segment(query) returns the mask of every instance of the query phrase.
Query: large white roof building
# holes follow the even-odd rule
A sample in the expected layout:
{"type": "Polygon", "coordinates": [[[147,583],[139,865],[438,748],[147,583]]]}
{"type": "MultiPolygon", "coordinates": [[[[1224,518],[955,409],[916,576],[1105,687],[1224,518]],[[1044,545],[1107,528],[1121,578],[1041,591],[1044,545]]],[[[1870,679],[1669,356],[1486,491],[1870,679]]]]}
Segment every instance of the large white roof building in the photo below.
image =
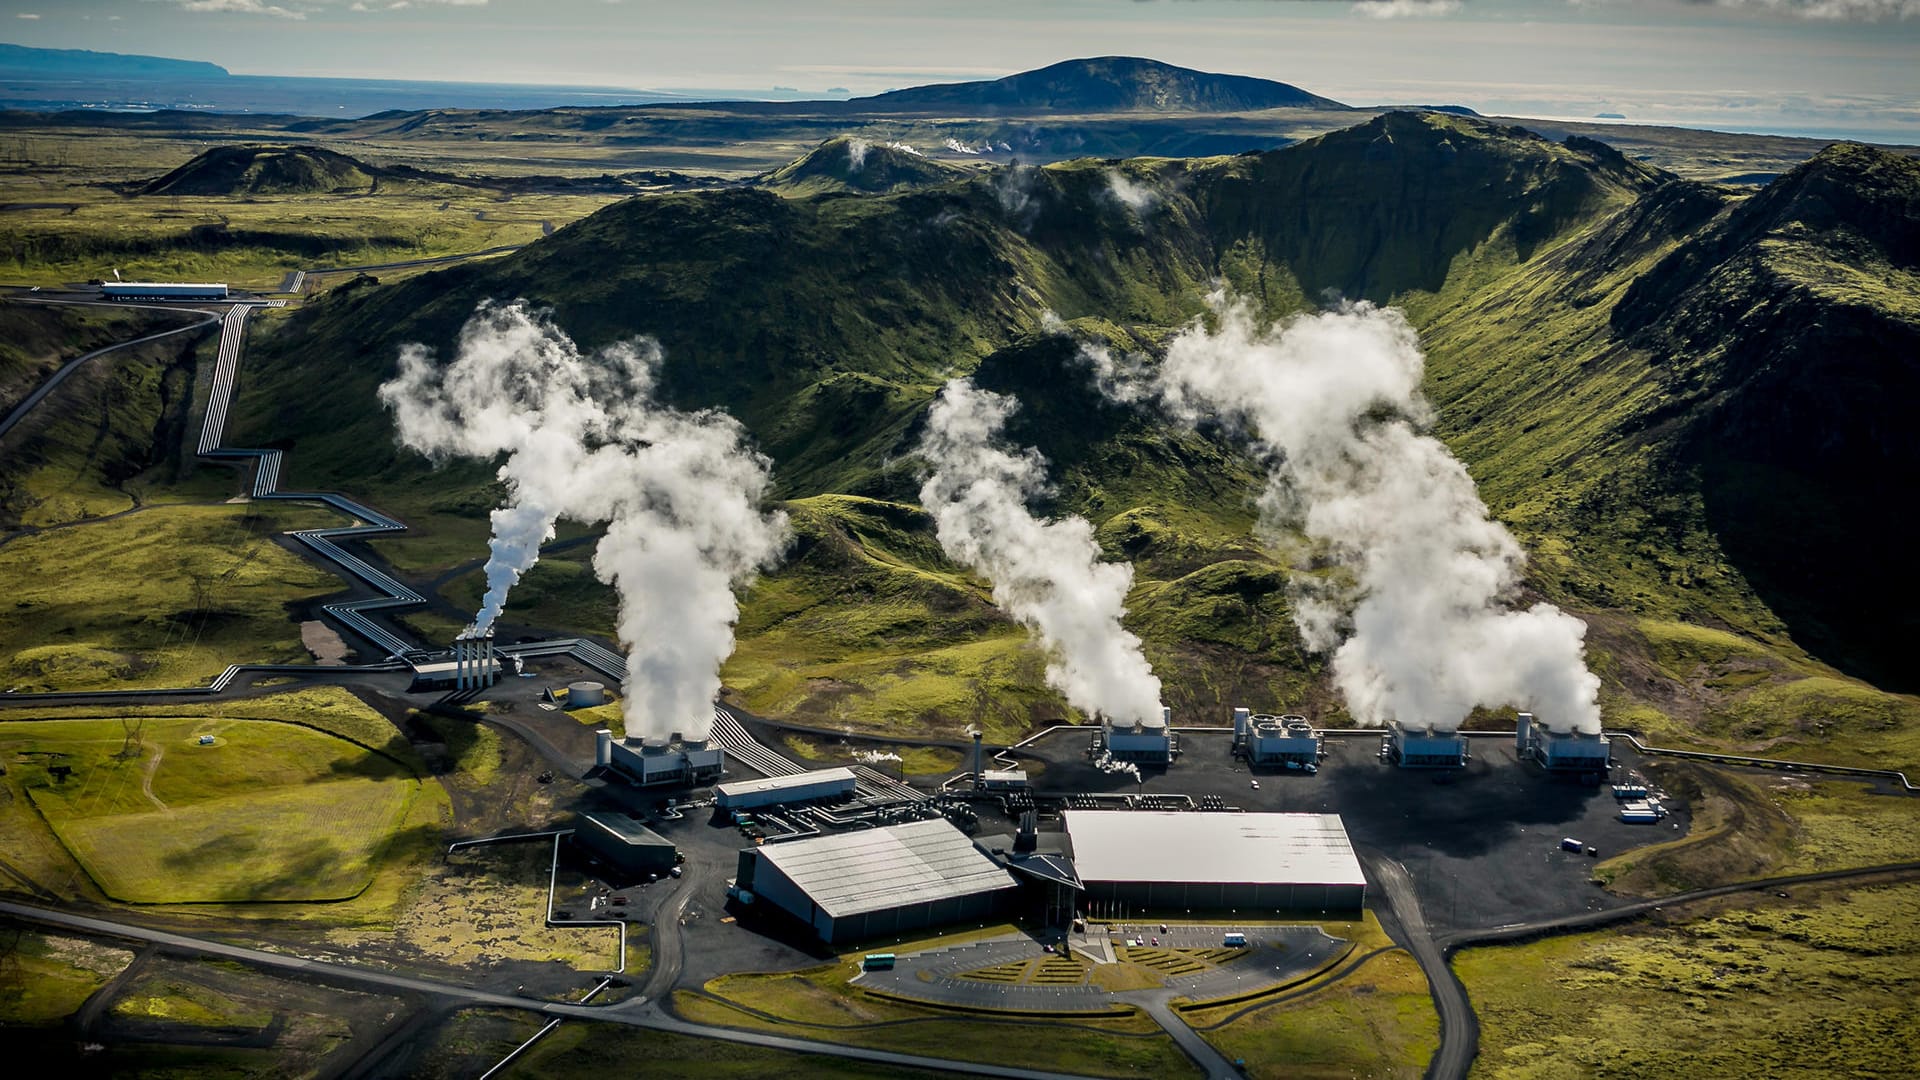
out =
{"type": "Polygon", "coordinates": [[[762,846],[742,852],[737,887],[751,892],[758,902],[769,902],[809,924],[822,939],[831,942],[896,933],[995,913],[1010,899],[1018,884],[1011,874],[980,852],[962,832],[943,818],[762,846]]]}
{"type": "Polygon", "coordinates": [[[1275,910],[1351,910],[1362,906],[1367,881],[1338,815],[1305,813],[1214,813],[1130,811],[1067,811],[1063,816],[1075,868],[1092,902],[1120,902],[1140,909],[1275,910]]]}

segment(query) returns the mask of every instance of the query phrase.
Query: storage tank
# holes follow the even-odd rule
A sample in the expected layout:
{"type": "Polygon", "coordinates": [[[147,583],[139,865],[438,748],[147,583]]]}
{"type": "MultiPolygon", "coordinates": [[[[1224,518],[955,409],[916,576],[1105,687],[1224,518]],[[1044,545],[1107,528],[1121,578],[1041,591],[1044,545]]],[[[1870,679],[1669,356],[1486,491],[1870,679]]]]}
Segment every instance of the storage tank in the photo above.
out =
{"type": "Polygon", "coordinates": [[[590,681],[572,682],[568,687],[567,708],[571,709],[597,706],[605,704],[607,699],[605,686],[601,683],[590,681]]]}

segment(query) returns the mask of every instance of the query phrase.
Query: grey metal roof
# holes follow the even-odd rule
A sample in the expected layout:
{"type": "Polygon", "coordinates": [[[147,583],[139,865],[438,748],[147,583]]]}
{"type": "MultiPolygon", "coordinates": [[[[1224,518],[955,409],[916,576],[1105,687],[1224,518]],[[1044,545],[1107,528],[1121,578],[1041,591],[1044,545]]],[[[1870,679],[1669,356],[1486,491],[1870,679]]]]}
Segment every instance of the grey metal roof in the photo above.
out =
{"type": "Polygon", "coordinates": [[[979,851],[961,831],[943,818],[759,847],[759,857],[779,870],[829,915],[837,918],[1016,886],[1012,876],[979,851]]]}
{"type": "Polygon", "coordinates": [[[1366,880],[1338,814],[1286,813],[1224,813],[1069,810],[1062,815],[1073,849],[1074,865],[1082,881],[1261,884],[1363,885],[1366,880]]]}
{"type": "Polygon", "coordinates": [[[842,782],[853,784],[858,779],[850,769],[843,767],[809,771],[780,776],[727,782],[716,786],[716,792],[730,798],[742,795],[803,787],[825,782],[842,782]]]}
{"type": "Polygon", "coordinates": [[[672,846],[672,842],[626,815],[593,812],[580,814],[578,827],[594,829],[630,846],[672,846]]]}

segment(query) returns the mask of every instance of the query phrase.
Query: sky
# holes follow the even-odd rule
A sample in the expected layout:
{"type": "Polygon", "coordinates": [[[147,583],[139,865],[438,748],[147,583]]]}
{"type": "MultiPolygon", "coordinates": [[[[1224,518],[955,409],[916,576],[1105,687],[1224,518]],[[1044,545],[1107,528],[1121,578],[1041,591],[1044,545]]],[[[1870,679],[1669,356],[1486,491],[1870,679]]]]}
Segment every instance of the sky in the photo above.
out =
{"type": "Polygon", "coordinates": [[[1139,55],[1191,67],[1278,79],[1353,104],[1464,104],[1489,114],[1558,118],[1619,114],[1631,121],[1920,142],[1920,0],[870,0],[18,0],[0,0],[0,40],[26,45],[143,53],[210,61],[237,73],[608,86],[699,92],[789,90],[862,94],[929,82],[995,77],[1079,56],[1139,55]]]}

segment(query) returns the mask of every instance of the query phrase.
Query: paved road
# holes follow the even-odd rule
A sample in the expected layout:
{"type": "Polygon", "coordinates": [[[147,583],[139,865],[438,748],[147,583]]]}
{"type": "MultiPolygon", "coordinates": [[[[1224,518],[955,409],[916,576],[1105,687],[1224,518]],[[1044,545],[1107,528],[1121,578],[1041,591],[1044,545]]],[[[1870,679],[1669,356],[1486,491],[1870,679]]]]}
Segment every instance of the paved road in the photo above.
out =
{"type": "Polygon", "coordinates": [[[1184,1022],[1168,1003],[1171,994],[1156,994],[1136,1001],[1174,1040],[1189,1057],[1201,1068],[1208,1080],[1232,1080],[1242,1075],[1228,1059],[1184,1022]]]}
{"type": "Polygon", "coordinates": [[[1441,1024],[1441,1042],[1425,1074],[1428,1080],[1452,1080],[1464,1078],[1478,1050],[1478,1022],[1466,993],[1447,962],[1445,953],[1436,942],[1427,925],[1410,875],[1401,864],[1375,851],[1361,851],[1361,856],[1372,879],[1386,896],[1392,914],[1403,932],[1404,944],[1424,972],[1441,1024]]]}
{"type": "MultiPolygon", "coordinates": [[[[65,380],[89,362],[102,355],[196,330],[219,321],[216,316],[208,316],[185,325],[91,351],[70,361],[56,371],[39,387],[30,394],[0,421],[0,437],[4,435],[65,380]]],[[[207,314],[196,309],[173,309],[163,309],[176,313],[186,310],[199,314],[207,314]]],[[[48,303],[56,301],[34,301],[48,303]]]]}
{"type": "Polygon", "coordinates": [[[888,1066],[1023,1080],[1085,1080],[1084,1076],[911,1055],[798,1038],[696,1024],[667,1016],[649,1002],[639,1006],[592,1006],[540,1001],[397,973],[258,950],[141,926],[0,900],[0,915],[80,932],[156,943],[176,954],[224,959],[334,982],[352,983],[383,990],[452,998],[468,1006],[488,1006],[536,1013],[551,1017],[613,1022],[642,1028],[780,1050],[865,1061],[888,1066]]]}

